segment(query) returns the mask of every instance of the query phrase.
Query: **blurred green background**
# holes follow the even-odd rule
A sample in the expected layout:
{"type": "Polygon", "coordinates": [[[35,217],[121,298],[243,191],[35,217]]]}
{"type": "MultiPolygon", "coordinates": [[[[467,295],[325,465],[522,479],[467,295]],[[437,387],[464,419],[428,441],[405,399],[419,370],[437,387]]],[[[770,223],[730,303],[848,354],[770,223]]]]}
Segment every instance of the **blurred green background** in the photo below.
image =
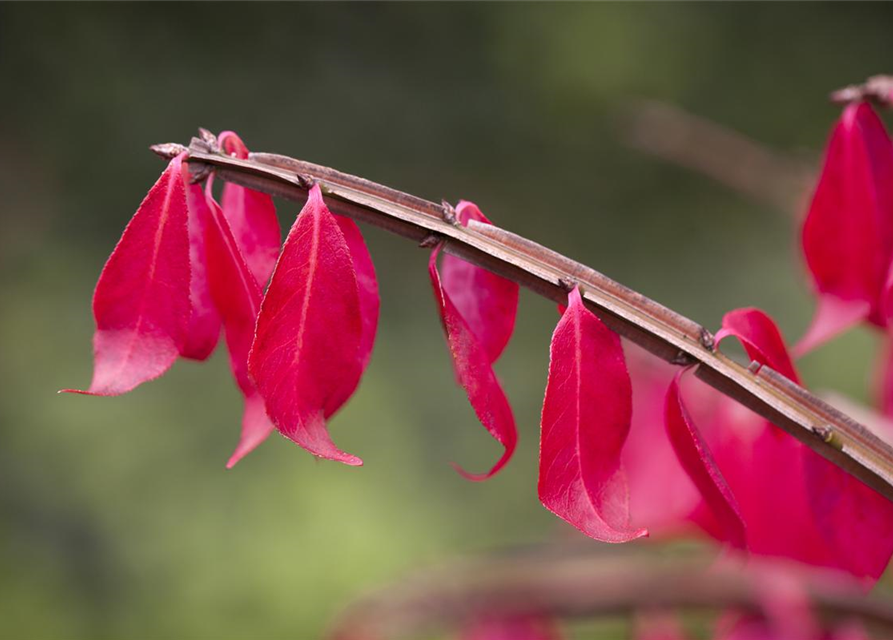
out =
{"type": "MultiPolygon", "coordinates": [[[[129,217],[163,166],[146,148],[156,142],[187,142],[197,127],[237,130],[252,149],[280,152],[343,169],[429,198],[474,199],[493,221],[572,256],[714,328],[728,308],[757,304],[775,316],[791,340],[803,330],[813,307],[796,246],[796,220],[787,212],[761,205],[694,173],[629,148],[624,142],[630,100],[658,99],[721,123],[784,153],[814,161],[837,111],[825,99],[829,90],[893,68],[893,6],[878,4],[325,4],[0,5],[0,534],[0,638],[313,638],[349,599],[410,569],[461,554],[544,539],[561,527],[536,501],[536,443],[554,306],[523,294],[516,336],[498,368],[516,413],[522,443],[510,467],[483,485],[463,481],[447,463],[484,470],[499,454],[455,385],[425,272],[427,253],[373,228],[366,235],[379,272],[383,301],[377,350],[358,394],[331,426],[337,444],[366,460],[361,470],[318,462],[285,439],[273,437],[230,472],[223,466],[237,439],[242,402],[220,352],[206,364],[180,362],[163,378],[119,399],[56,396],[57,388],[88,385],[91,369],[91,293],[99,271],[129,217]]],[[[859,329],[811,356],[803,364],[808,383],[866,398],[877,338],[859,329]]],[[[299,209],[283,201],[279,209],[285,230],[299,209]]]]}

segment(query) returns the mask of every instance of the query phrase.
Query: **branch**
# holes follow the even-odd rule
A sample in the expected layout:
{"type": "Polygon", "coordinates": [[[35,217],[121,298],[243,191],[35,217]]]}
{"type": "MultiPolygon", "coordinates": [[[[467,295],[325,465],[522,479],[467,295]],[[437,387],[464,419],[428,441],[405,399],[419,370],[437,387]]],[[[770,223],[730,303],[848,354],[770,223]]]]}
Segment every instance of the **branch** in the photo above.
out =
{"type": "Polygon", "coordinates": [[[629,103],[622,117],[626,126],[621,128],[625,141],[629,146],[707,176],[757,202],[799,217],[803,206],[802,200],[808,192],[815,178],[815,170],[808,163],[765,146],[732,129],[664,103],[649,101],[629,103]]]}
{"type": "Polygon", "coordinates": [[[481,619],[533,615],[560,618],[589,618],[646,611],[707,610],[717,612],[732,609],[765,616],[766,585],[780,574],[796,577],[816,611],[826,619],[857,619],[893,630],[893,609],[889,594],[864,594],[858,583],[840,574],[805,568],[801,565],[753,563],[745,567],[735,560],[718,564],[710,558],[660,557],[653,553],[621,553],[612,548],[612,555],[569,553],[547,548],[543,550],[456,562],[439,568],[418,571],[407,578],[371,592],[348,605],[334,623],[329,636],[336,639],[417,637],[446,628],[466,625],[481,619]]]}
{"type": "MultiPolygon", "coordinates": [[[[254,152],[246,161],[224,155],[206,137],[192,139],[188,159],[195,179],[201,179],[213,170],[219,178],[292,200],[304,201],[311,185],[318,182],[332,210],[428,246],[433,241],[443,241],[445,251],[512,280],[555,302],[566,303],[568,290],[580,285],[586,305],[616,332],[666,361],[682,366],[696,365],[696,376],[784,430],[893,501],[893,448],[855,421],[765,366],[743,367],[714,349],[713,335],[702,326],[582,264],[499,227],[471,222],[467,228],[458,224],[452,207],[448,203],[438,204],[330,168],[275,154],[254,152]]],[[[158,154],[168,158],[187,149],[174,143],[155,147],[158,154]]]]}

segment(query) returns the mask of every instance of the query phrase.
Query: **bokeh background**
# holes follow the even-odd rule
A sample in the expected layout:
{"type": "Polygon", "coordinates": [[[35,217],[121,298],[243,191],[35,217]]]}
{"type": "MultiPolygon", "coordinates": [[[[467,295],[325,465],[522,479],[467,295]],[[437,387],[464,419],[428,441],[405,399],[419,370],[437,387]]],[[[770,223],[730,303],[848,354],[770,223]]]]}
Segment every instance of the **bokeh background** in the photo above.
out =
{"type": "MultiPolygon", "coordinates": [[[[497,223],[575,257],[713,328],[730,308],[756,304],[773,314],[791,340],[803,331],[813,306],[796,245],[797,217],[627,145],[635,101],[655,99],[718,122],[803,163],[815,163],[837,110],[825,98],[835,88],[892,68],[893,7],[881,4],[204,4],[0,4],[0,605],[0,638],[316,638],[340,607],[361,592],[418,567],[460,554],[543,540],[562,527],[536,499],[538,420],[555,312],[552,304],[523,293],[516,336],[497,368],[515,408],[522,443],[510,467],[483,485],[464,481],[448,465],[455,460],[472,469],[486,469],[498,454],[455,385],[425,272],[426,252],[373,228],[366,233],[379,273],[383,302],[378,344],[359,393],[331,425],[338,445],[365,458],[361,470],[318,462],[285,439],[274,437],[229,472],[223,466],[237,440],[241,401],[221,352],[205,365],[181,361],[164,377],[120,398],[56,396],[57,388],[88,385],[91,372],[91,292],[100,269],[129,217],[163,166],[146,147],[165,140],[187,142],[197,127],[238,130],[252,149],[281,152],[346,170],[429,198],[472,199],[497,223]]],[[[866,400],[878,339],[858,329],[802,362],[807,383],[866,400]]],[[[296,204],[281,202],[284,231],[298,213],[296,204]]]]}

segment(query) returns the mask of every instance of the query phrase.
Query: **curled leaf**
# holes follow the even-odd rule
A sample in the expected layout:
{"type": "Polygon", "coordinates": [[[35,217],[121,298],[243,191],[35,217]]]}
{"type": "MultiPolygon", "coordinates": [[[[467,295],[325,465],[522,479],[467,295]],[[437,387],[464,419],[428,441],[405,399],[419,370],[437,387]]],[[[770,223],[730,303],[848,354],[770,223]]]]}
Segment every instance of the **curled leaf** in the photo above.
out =
{"type": "Polygon", "coordinates": [[[337,221],[324,203],[319,185],[311,189],[306,203],[288,235],[258,316],[254,341],[249,358],[249,370],[266,404],[267,412],[279,431],[315,455],[353,465],[362,465],[361,459],[337,449],[326,429],[325,414],[355,374],[363,335],[362,311],[357,281],[350,250],[337,221]]]}
{"type": "Polygon", "coordinates": [[[679,381],[683,372],[679,372],[670,384],[666,395],[664,421],[669,439],[682,466],[701,494],[723,538],[736,548],[742,549],[746,547],[746,529],[737,501],[717,465],[702,435],[694,425],[683,403],[679,388],[679,381]]]}
{"type": "Polygon", "coordinates": [[[187,204],[182,162],[186,154],[181,154],[172,160],[147,195],[130,221],[102,271],[94,293],[93,309],[96,326],[94,337],[94,376],[88,391],[66,390],[97,395],[118,395],[131,390],[142,383],[162,375],[174,362],[186,344],[190,317],[190,265],[187,204]]]}
{"type": "Polygon", "coordinates": [[[493,370],[490,355],[452,300],[442,284],[437,268],[437,259],[441,248],[439,244],[432,252],[428,267],[429,274],[442,323],[452,357],[454,368],[458,382],[463,387],[478,418],[491,435],[504,447],[503,455],[488,472],[481,474],[471,474],[454,465],[459,473],[470,480],[484,480],[495,474],[507,463],[514,451],[517,441],[517,434],[513,415],[509,403],[493,370]]]}
{"type": "Polygon", "coordinates": [[[548,379],[541,420],[540,464],[538,488],[540,500],[548,509],[589,536],[607,542],[625,542],[647,535],[647,530],[629,527],[629,496],[625,476],[620,463],[621,451],[630,426],[632,402],[630,381],[619,337],[584,306],[579,288],[569,294],[568,308],[559,321],[552,338],[548,379]]]}
{"type": "Polygon", "coordinates": [[[717,345],[728,337],[734,337],[740,340],[750,358],[762,365],[767,365],[785,377],[798,384],[800,381],[781,333],[772,319],[758,308],[742,308],[726,313],[722,321],[722,328],[716,333],[715,340],[717,345]]]}
{"type": "MultiPolygon", "coordinates": [[[[251,272],[262,288],[267,284],[276,263],[281,243],[281,233],[274,203],[271,196],[233,183],[227,182],[224,186],[221,199],[221,206],[228,221],[237,244],[240,249],[251,272]]],[[[240,159],[247,159],[249,151],[239,136],[230,130],[220,133],[219,142],[224,151],[240,159]]]]}
{"type": "MultiPolygon", "coordinates": [[[[513,334],[517,311],[519,292],[518,284],[452,255],[447,254],[443,257],[440,271],[444,290],[486,352],[491,363],[498,359],[513,334]]],[[[460,224],[467,225],[469,220],[491,224],[477,206],[467,201],[461,201],[455,209],[460,224]]]]}

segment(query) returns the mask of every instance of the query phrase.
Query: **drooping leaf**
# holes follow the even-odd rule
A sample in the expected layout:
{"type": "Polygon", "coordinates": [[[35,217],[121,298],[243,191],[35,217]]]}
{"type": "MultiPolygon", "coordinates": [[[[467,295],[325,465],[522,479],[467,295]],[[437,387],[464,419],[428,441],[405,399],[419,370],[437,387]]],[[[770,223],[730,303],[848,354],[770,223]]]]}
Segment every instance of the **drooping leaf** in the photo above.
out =
{"type": "MultiPolygon", "coordinates": [[[[443,289],[486,352],[491,363],[498,359],[513,333],[518,305],[519,288],[518,284],[452,255],[447,254],[443,257],[440,269],[443,289]]],[[[471,220],[491,224],[477,206],[467,201],[461,201],[456,208],[457,219],[465,226],[471,220]]]]}
{"type": "Polygon", "coordinates": [[[263,402],[254,383],[248,375],[248,358],[254,337],[254,331],[261,300],[260,288],[240,252],[235,239],[220,208],[211,195],[211,183],[210,178],[206,188],[206,200],[211,220],[206,230],[206,242],[210,291],[215,304],[222,318],[233,375],[245,399],[241,438],[226,467],[231,467],[265,439],[273,429],[272,423],[265,414],[263,402]]]}
{"type": "Polygon", "coordinates": [[[666,395],[664,421],[669,438],[681,465],[700,492],[724,540],[736,548],[742,549],[746,547],[746,527],[735,497],[718,467],[702,435],[694,425],[682,400],[679,389],[680,372],[671,382],[666,395]]]}
{"type": "Polygon", "coordinates": [[[344,384],[341,390],[331,398],[325,409],[326,420],[335,414],[354,393],[364,372],[370,361],[377,331],[380,303],[377,280],[372,260],[360,230],[352,220],[344,216],[334,215],[335,219],[343,235],[350,252],[357,280],[362,327],[362,332],[352,377],[346,374],[344,384]]]}
{"type": "Polygon", "coordinates": [[[249,369],[266,404],[267,412],[279,431],[315,455],[353,465],[362,465],[361,459],[337,449],[326,428],[325,413],[355,374],[363,335],[362,307],[350,249],[336,219],[324,203],[320,189],[317,184],[310,191],[307,202],[289,233],[262,304],[256,327],[255,338],[249,357],[249,369]]]}
{"type": "MultiPolygon", "coordinates": [[[[262,289],[268,283],[280,250],[281,234],[274,203],[270,195],[229,182],[224,185],[221,200],[221,206],[231,228],[237,244],[250,270],[262,289]]],[[[220,133],[219,142],[224,151],[240,159],[248,158],[248,149],[238,135],[231,131],[220,133]]]]}
{"type": "MultiPolygon", "coordinates": [[[[864,102],[847,105],[832,132],[820,177],[803,228],[802,238],[804,254],[820,297],[830,296],[844,303],[865,303],[869,319],[880,326],[887,325],[887,314],[882,301],[893,251],[893,147],[882,123],[869,104],[864,102]]],[[[850,304],[847,313],[834,313],[836,306],[821,302],[814,323],[816,328],[808,331],[810,345],[817,344],[844,327],[843,320],[852,320],[856,307],[850,304]],[[821,336],[820,327],[828,333],[821,336]]]]}
{"type": "Polygon", "coordinates": [[[187,184],[187,192],[190,266],[190,292],[191,310],[189,328],[186,342],[181,353],[183,357],[198,360],[206,360],[214,350],[218,342],[221,329],[221,319],[211,296],[207,270],[206,230],[211,221],[211,213],[205,198],[205,192],[200,184],[187,184]]]}
{"type": "Polygon", "coordinates": [[[570,292],[568,308],[561,318],[552,337],[549,372],[541,423],[540,464],[538,489],[541,502],[551,511],[593,538],[607,542],[625,542],[647,535],[647,530],[629,527],[629,496],[625,476],[620,463],[621,451],[630,426],[632,401],[631,386],[619,337],[584,306],[579,288],[570,292]]]}
{"type": "Polygon", "coordinates": [[[94,292],[93,309],[96,325],[94,337],[94,376],[88,391],[66,390],[97,395],[117,395],[131,390],[142,383],[160,376],[173,364],[186,343],[190,316],[190,282],[188,218],[183,166],[184,153],[172,160],[138,208],[104,267],[94,292]]]}
{"type": "Polygon", "coordinates": [[[429,262],[428,271],[458,382],[463,387],[478,418],[494,439],[504,447],[503,454],[490,470],[483,474],[471,474],[454,465],[459,473],[470,480],[483,480],[493,476],[507,463],[514,451],[517,441],[517,434],[514,419],[510,405],[493,370],[490,355],[460,312],[443,286],[437,268],[437,261],[440,250],[440,244],[432,252],[429,262]]]}

